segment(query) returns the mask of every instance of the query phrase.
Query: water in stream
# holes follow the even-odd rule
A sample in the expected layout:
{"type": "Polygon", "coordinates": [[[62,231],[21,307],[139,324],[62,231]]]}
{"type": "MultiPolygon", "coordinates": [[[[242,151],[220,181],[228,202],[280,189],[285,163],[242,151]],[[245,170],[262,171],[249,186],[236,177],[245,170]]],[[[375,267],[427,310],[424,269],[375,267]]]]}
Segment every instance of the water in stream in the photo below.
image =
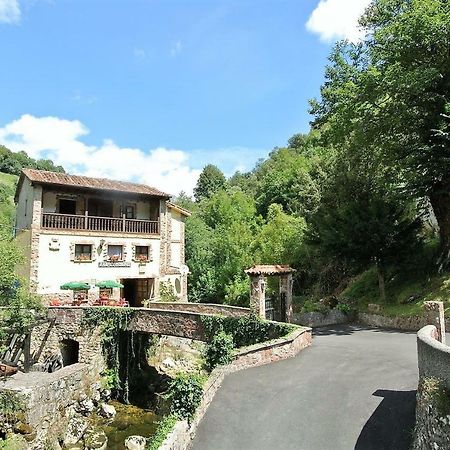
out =
{"type": "Polygon", "coordinates": [[[117,413],[113,421],[97,417],[95,419],[95,424],[105,432],[108,438],[107,450],[125,450],[124,442],[127,437],[134,435],[143,436],[147,438],[153,435],[157,427],[157,422],[159,418],[153,411],[144,409],[133,405],[127,405],[114,400],[109,403],[115,407],[117,413]]]}

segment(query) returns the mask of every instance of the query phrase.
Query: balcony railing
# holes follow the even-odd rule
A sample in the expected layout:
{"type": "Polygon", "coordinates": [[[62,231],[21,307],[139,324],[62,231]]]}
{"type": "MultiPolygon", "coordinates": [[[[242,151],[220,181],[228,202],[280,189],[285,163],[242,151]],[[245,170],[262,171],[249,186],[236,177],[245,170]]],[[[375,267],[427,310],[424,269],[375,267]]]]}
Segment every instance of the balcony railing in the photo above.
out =
{"type": "Polygon", "coordinates": [[[73,215],[53,213],[43,213],[42,224],[42,228],[52,229],[75,230],[101,231],[108,232],[118,232],[140,234],[159,234],[159,222],[146,220],[121,218],[103,217],[83,215],[73,215]]]}

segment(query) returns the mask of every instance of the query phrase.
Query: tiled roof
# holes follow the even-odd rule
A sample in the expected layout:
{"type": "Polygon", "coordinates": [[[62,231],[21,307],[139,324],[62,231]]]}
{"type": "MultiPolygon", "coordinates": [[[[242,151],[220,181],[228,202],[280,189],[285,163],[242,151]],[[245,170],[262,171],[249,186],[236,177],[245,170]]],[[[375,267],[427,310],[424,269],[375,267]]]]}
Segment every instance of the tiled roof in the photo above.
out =
{"type": "Polygon", "coordinates": [[[22,169],[23,176],[27,177],[31,182],[39,184],[59,186],[66,186],[70,187],[121,192],[169,198],[170,194],[165,193],[155,188],[146,185],[122,181],[118,181],[102,178],[97,178],[82,176],[32,169],[22,169]]]}
{"type": "Polygon", "coordinates": [[[168,207],[177,211],[181,214],[185,216],[191,216],[191,212],[184,208],[178,205],[171,202],[167,202],[168,207]]]}
{"type": "Polygon", "coordinates": [[[280,275],[292,273],[296,271],[296,270],[292,268],[288,265],[255,265],[250,268],[244,271],[249,275],[280,275]]]}

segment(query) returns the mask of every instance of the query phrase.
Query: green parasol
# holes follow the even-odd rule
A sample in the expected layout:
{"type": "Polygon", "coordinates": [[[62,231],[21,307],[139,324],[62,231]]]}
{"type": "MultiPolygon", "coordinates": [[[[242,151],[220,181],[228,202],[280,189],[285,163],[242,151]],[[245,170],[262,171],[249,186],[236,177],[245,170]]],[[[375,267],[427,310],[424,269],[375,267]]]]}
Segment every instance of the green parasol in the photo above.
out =
{"type": "Polygon", "coordinates": [[[124,286],[124,285],[116,281],[112,280],[108,280],[104,281],[101,281],[97,283],[96,284],[97,287],[105,289],[112,288],[123,288],[124,286]]]}
{"type": "Polygon", "coordinates": [[[84,282],[69,282],[60,286],[60,289],[65,290],[88,290],[90,289],[90,285],[88,283],[84,282]]]}

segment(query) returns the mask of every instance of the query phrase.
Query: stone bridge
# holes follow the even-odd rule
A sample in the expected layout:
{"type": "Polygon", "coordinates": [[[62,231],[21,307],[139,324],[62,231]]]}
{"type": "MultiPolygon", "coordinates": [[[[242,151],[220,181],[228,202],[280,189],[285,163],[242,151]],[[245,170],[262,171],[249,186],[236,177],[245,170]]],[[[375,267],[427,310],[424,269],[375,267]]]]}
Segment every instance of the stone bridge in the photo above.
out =
{"type": "MultiPolygon", "coordinates": [[[[204,340],[204,332],[201,317],[207,315],[220,315],[230,317],[240,317],[250,314],[250,309],[223,305],[207,304],[181,303],[154,303],[148,308],[132,308],[133,313],[127,327],[127,331],[133,331],[174,336],[199,340],[204,340]]],[[[94,307],[66,307],[49,307],[48,312],[48,318],[54,322],[54,327],[77,326],[82,326],[82,318],[86,309],[91,309],[94,307]]]]}
{"type": "MultiPolygon", "coordinates": [[[[35,327],[31,334],[31,359],[35,362],[42,362],[47,356],[62,353],[64,365],[71,364],[78,362],[87,364],[100,370],[104,364],[101,348],[101,327],[88,327],[82,320],[86,310],[101,307],[75,307],[61,306],[48,308],[48,323],[40,324],[35,327]]],[[[219,315],[230,317],[240,317],[250,314],[250,309],[223,305],[183,303],[153,303],[150,308],[132,308],[133,313],[127,325],[127,330],[132,331],[194,339],[199,341],[205,340],[202,316],[219,315]]]]}

